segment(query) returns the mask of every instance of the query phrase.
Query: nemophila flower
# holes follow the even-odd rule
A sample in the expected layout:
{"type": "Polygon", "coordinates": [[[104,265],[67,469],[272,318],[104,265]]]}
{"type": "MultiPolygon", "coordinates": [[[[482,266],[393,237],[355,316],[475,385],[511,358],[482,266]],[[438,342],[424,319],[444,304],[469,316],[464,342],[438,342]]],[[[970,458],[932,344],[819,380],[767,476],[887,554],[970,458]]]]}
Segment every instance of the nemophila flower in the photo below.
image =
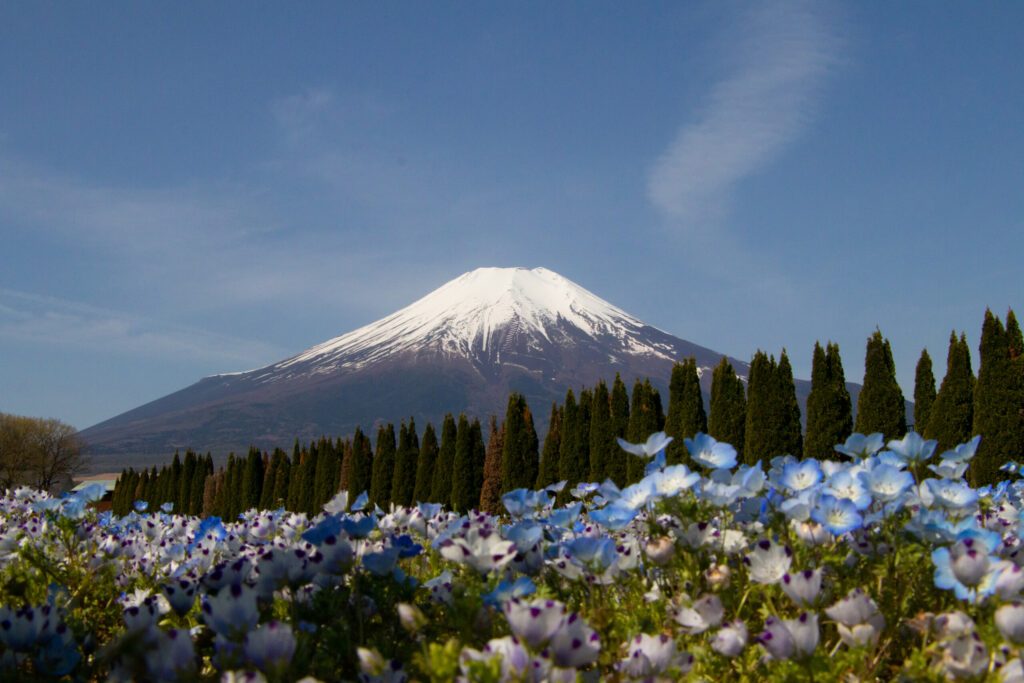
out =
{"type": "Polygon", "coordinates": [[[997,580],[1003,568],[994,557],[990,557],[984,548],[976,548],[971,544],[959,542],[950,548],[939,548],[934,550],[931,557],[935,567],[934,582],[936,587],[945,590],[953,590],[958,599],[973,603],[995,593],[997,580]]]}
{"type": "Polygon", "coordinates": [[[665,434],[665,432],[657,432],[650,435],[644,444],[633,444],[628,442],[621,438],[616,439],[619,446],[628,453],[644,458],[650,458],[664,450],[673,439],[665,434]]]}
{"type": "Polygon", "coordinates": [[[361,558],[361,563],[364,568],[372,574],[376,576],[386,576],[392,573],[396,569],[396,565],[400,554],[400,549],[392,546],[389,546],[373,552],[367,552],[361,558]]]}
{"type": "Polygon", "coordinates": [[[511,630],[516,637],[523,641],[532,649],[537,649],[546,644],[560,626],[565,615],[565,607],[561,602],[543,599],[530,601],[525,601],[518,599],[514,599],[505,603],[504,611],[511,630]]]}
{"type": "Polygon", "coordinates": [[[765,619],[764,630],[758,637],[758,641],[765,649],[770,657],[774,659],[784,660],[790,658],[794,653],[796,646],[792,635],[784,623],[775,616],[765,619]]]}
{"type": "Polygon", "coordinates": [[[449,570],[445,570],[436,577],[423,583],[422,587],[428,591],[433,601],[445,604],[451,604],[453,599],[453,573],[449,570]]]}
{"type": "Polygon", "coordinates": [[[711,642],[711,648],[720,655],[730,658],[738,656],[746,646],[748,641],[748,631],[744,621],[737,620],[727,624],[716,633],[711,642]]]}
{"type": "Polygon", "coordinates": [[[187,577],[179,577],[163,585],[161,590],[169,605],[177,615],[183,616],[190,611],[195,602],[197,593],[197,583],[187,577]]]}
{"type": "Polygon", "coordinates": [[[906,470],[902,470],[890,465],[881,464],[865,471],[861,471],[858,475],[861,482],[875,500],[882,502],[889,502],[897,499],[914,484],[914,479],[912,474],[906,470]]]}
{"type": "Polygon", "coordinates": [[[347,515],[340,518],[341,528],[350,538],[359,539],[367,538],[377,527],[377,517],[371,514],[367,514],[354,517],[347,515]]]}
{"type": "Polygon", "coordinates": [[[742,492],[741,487],[735,484],[718,482],[710,479],[704,481],[699,492],[699,498],[708,502],[717,507],[726,507],[732,505],[738,499],[742,492]]]}
{"type": "Polygon", "coordinates": [[[983,673],[989,666],[989,660],[988,651],[978,633],[975,631],[969,634],[964,634],[942,643],[941,667],[950,679],[963,679],[976,677],[983,673]]]}
{"type": "Polygon", "coordinates": [[[778,483],[793,492],[799,492],[812,487],[819,483],[823,477],[820,465],[816,459],[809,459],[799,462],[793,462],[784,466],[778,483]]]}
{"type": "Polygon", "coordinates": [[[792,562],[792,552],[789,547],[766,539],[761,539],[743,559],[748,568],[749,577],[754,583],[771,584],[778,583],[789,570],[792,562]]]}
{"type": "Polygon", "coordinates": [[[614,503],[617,505],[631,508],[637,510],[645,507],[653,500],[657,498],[657,490],[651,478],[646,478],[621,490],[620,498],[614,503]]]}
{"type": "Polygon", "coordinates": [[[591,664],[598,658],[600,651],[600,639],[598,634],[575,612],[566,616],[559,625],[551,638],[549,645],[552,658],[556,666],[575,668],[591,664]]]}
{"type": "Polygon", "coordinates": [[[499,658],[501,670],[501,680],[543,681],[550,669],[550,662],[548,658],[532,657],[518,639],[510,636],[490,640],[481,651],[466,647],[462,649],[459,658],[461,671],[465,675],[469,675],[471,662],[489,661],[496,657],[499,658]]]}
{"type": "Polygon", "coordinates": [[[330,514],[315,525],[301,534],[301,539],[318,546],[322,544],[328,537],[336,537],[340,535],[342,531],[342,523],[340,518],[330,514]]]}
{"type": "Polygon", "coordinates": [[[579,517],[582,510],[582,502],[576,502],[576,503],[560,508],[551,512],[545,521],[550,525],[566,528],[571,528],[579,517]]]}
{"type": "Polygon", "coordinates": [[[866,436],[859,433],[855,433],[850,435],[844,443],[835,445],[834,450],[840,453],[856,459],[865,459],[875,454],[883,447],[884,441],[884,436],[880,433],[873,433],[866,436]]]}
{"type": "Polygon", "coordinates": [[[598,510],[590,510],[589,515],[593,521],[610,530],[617,531],[625,527],[639,514],[639,510],[617,501],[598,510]]]}
{"type": "Polygon", "coordinates": [[[588,537],[582,536],[574,539],[564,546],[573,562],[577,563],[590,570],[594,573],[599,573],[604,571],[617,560],[616,544],[614,540],[605,536],[588,537]]]}
{"type": "Polygon", "coordinates": [[[815,603],[821,590],[822,576],[821,569],[809,569],[799,572],[784,574],[780,585],[784,593],[799,606],[808,606],[815,603]]]}
{"type": "Polygon", "coordinates": [[[692,605],[679,607],[673,615],[674,620],[683,628],[684,632],[691,634],[698,634],[717,626],[721,623],[724,616],[724,608],[718,596],[713,594],[707,594],[694,601],[692,605]]]}
{"type": "Polygon", "coordinates": [[[684,464],[680,464],[667,467],[663,470],[651,476],[655,494],[664,497],[671,497],[691,488],[701,479],[699,473],[693,472],[684,464]]]}
{"type": "Polygon", "coordinates": [[[404,683],[409,679],[404,671],[401,663],[398,659],[385,660],[377,650],[358,646],[357,651],[360,667],[359,680],[364,683],[404,683]]]}
{"type": "Polygon", "coordinates": [[[866,510],[872,502],[871,494],[858,477],[847,468],[831,475],[821,491],[836,498],[850,500],[858,510],[866,510]]]}
{"type": "Polygon", "coordinates": [[[852,590],[835,604],[825,610],[828,617],[836,622],[841,640],[850,647],[856,647],[876,644],[885,625],[885,619],[879,610],[876,603],[860,589],[856,588],[852,590]]]}
{"type": "Polygon", "coordinates": [[[146,654],[146,664],[152,681],[173,681],[190,679],[195,672],[196,666],[196,655],[192,639],[188,631],[183,629],[172,629],[166,630],[154,629],[152,648],[146,654]]]}
{"type": "Polygon", "coordinates": [[[291,660],[296,648],[296,640],[291,628],[288,624],[274,620],[261,625],[248,633],[245,637],[243,648],[244,655],[249,662],[261,670],[273,670],[285,667],[291,660]]]}
{"type": "Polygon", "coordinates": [[[860,528],[863,524],[863,520],[854,501],[847,499],[841,499],[827,494],[820,497],[817,505],[812,509],[811,514],[812,519],[820,524],[828,531],[834,535],[838,536],[860,528]]]}
{"type": "Polygon", "coordinates": [[[1002,605],[995,613],[995,623],[1003,638],[1012,643],[1018,645],[1024,644],[1024,605],[1017,603],[1002,605]]]}
{"type": "Polygon", "coordinates": [[[916,432],[910,430],[902,439],[888,441],[887,448],[908,464],[924,462],[928,461],[933,455],[937,445],[937,440],[926,440],[916,432]]]}
{"type": "Polygon", "coordinates": [[[945,479],[959,479],[963,477],[971,463],[943,459],[937,464],[929,464],[927,468],[939,477],[945,479]]]}
{"type": "Polygon", "coordinates": [[[467,565],[483,575],[503,567],[514,559],[517,551],[514,543],[502,538],[495,528],[487,526],[470,526],[462,536],[453,536],[443,540],[438,546],[442,556],[452,561],[467,565]]]}
{"type": "Polygon", "coordinates": [[[645,544],[644,551],[647,557],[657,566],[663,566],[667,564],[675,554],[675,543],[671,537],[667,536],[662,536],[650,540],[645,544]]]}
{"type": "Polygon", "coordinates": [[[994,591],[997,596],[1005,600],[1017,599],[1021,597],[1021,591],[1024,590],[1024,570],[1019,565],[1005,561],[1000,561],[998,568],[998,575],[996,579],[994,591]]]}
{"type": "Polygon", "coordinates": [[[831,534],[820,524],[806,521],[798,521],[794,520],[789,523],[792,529],[801,542],[810,547],[827,543],[832,540],[831,534]]]}
{"type": "Polygon", "coordinates": [[[810,612],[804,612],[794,619],[787,619],[783,622],[792,637],[795,648],[795,656],[800,658],[812,656],[817,647],[820,639],[820,631],[817,614],[810,612]]]}
{"type": "Polygon", "coordinates": [[[965,482],[946,479],[926,479],[920,488],[922,502],[929,507],[939,507],[952,512],[963,512],[974,508],[978,500],[978,493],[965,482]]]}
{"type": "Polygon", "coordinates": [[[627,656],[616,665],[620,673],[632,679],[653,680],[672,671],[684,676],[693,666],[694,658],[691,654],[677,651],[675,641],[666,634],[653,635],[642,634],[636,636],[627,643],[627,656]]]}
{"type": "Polygon", "coordinates": [[[484,603],[496,608],[500,608],[507,600],[525,597],[531,595],[536,592],[536,586],[530,578],[522,575],[513,582],[505,580],[501,581],[496,588],[492,591],[483,595],[484,603]]]}
{"type": "Polygon", "coordinates": [[[736,465],[737,459],[736,449],[731,445],[723,442],[719,442],[709,435],[699,432],[691,439],[684,439],[684,443],[693,460],[703,467],[710,469],[730,469],[736,465]]]}
{"type": "Polygon", "coordinates": [[[137,500],[132,504],[136,512],[143,513],[148,509],[148,502],[144,500],[137,500]]]}
{"type": "Polygon", "coordinates": [[[140,631],[156,625],[162,616],[171,610],[169,603],[163,595],[147,595],[143,597],[137,596],[127,596],[122,602],[125,606],[123,612],[124,619],[128,632],[140,631]]]}
{"type": "Polygon", "coordinates": [[[256,625],[259,617],[256,592],[245,584],[234,583],[218,591],[215,595],[207,594],[203,596],[202,611],[204,621],[215,633],[228,638],[246,633],[256,625]]]}

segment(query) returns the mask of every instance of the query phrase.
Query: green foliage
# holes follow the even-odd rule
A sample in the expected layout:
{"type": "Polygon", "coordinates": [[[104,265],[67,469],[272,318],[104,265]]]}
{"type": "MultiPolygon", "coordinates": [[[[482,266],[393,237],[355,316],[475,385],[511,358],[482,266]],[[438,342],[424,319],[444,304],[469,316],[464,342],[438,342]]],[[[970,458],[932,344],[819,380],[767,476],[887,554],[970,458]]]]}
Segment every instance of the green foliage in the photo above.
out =
{"type": "Polygon", "coordinates": [[[922,434],[927,427],[931,409],[937,394],[932,361],[926,349],[923,349],[915,370],[914,407],[914,429],[922,434]]]}
{"type": "Polygon", "coordinates": [[[610,396],[606,383],[602,380],[595,386],[591,403],[591,415],[589,435],[589,449],[590,463],[588,480],[592,482],[603,482],[607,476],[607,464],[611,459],[614,451],[619,450],[612,434],[610,396]]]}
{"type": "Polygon", "coordinates": [[[428,423],[425,429],[416,468],[416,478],[413,498],[414,502],[426,502],[431,501],[431,490],[435,464],[438,452],[438,445],[436,433],[432,424],[428,423]]]}
{"type": "Polygon", "coordinates": [[[562,438],[561,434],[564,409],[559,407],[557,403],[553,403],[549,421],[548,431],[545,437],[535,488],[543,488],[559,481],[559,473],[561,445],[562,438]]]}
{"type": "Polygon", "coordinates": [[[905,400],[896,379],[895,366],[889,341],[877,329],[867,341],[866,348],[864,381],[858,398],[855,431],[864,434],[879,432],[888,438],[900,438],[907,432],[905,400]]]}
{"type": "Polygon", "coordinates": [[[825,459],[833,457],[835,445],[845,442],[852,432],[852,406],[850,396],[845,384],[845,378],[838,345],[829,342],[825,351],[816,341],[813,354],[811,389],[807,401],[807,425],[803,456],[809,458],[825,459]]]}
{"type": "Polygon", "coordinates": [[[742,381],[737,375],[728,358],[724,356],[713,371],[710,404],[710,414],[708,420],[708,433],[719,441],[732,444],[741,455],[744,451],[746,414],[747,410],[746,390],[742,381]]]}
{"type": "Polygon", "coordinates": [[[396,505],[409,506],[413,504],[416,485],[417,467],[417,462],[419,455],[419,441],[414,420],[411,416],[408,427],[403,421],[400,427],[394,475],[393,476],[391,499],[396,505]]]}
{"type": "Polygon", "coordinates": [[[627,454],[620,449],[614,441],[618,438],[626,438],[628,434],[628,427],[630,418],[629,397],[625,385],[617,372],[610,396],[610,437],[613,444],[610,448],[605,464],[605,474],[615,482],[620,487],[625,485],[627,480],[627,454]]]}
{"type": "Polygon", "coordinates": [[[371,486],[370,491],[370,501],[386,509],[391,501],[391,484],[394,471],[396,452],[396,438],[393,424],[389,423],[378,429],[376,444],[373,461],[371,486]]]}
{"type": "Polygon", "coordinates": [[[964,334],[959,339],[951,332],[947,361],[947,371],[930,412],[929,421],[924,433],[925,437],[938,440],[937,452],[941,453],[970,439],[972,435],[974,402],[974,388],[975,380],[972,370],[970,352],[964,334]]]}
{"type": "Polygon", "coordinates": [[[531,412],[523,395],[514,392],[509,398],[505,421],[505,435],[502,458],[502,482],[504,491],[520,488],[530,488],[536,480],[539,468],[538,440],[534,426],[531,412]]]}
{"type": "MultiPolygon", "coordinates": [[[[365,491],[368,492],[372,483],[372,453],[370,440],[358,426],[354,433],[352,442],[351,465],[347,490],[352,498],[365,491]]],[[[293,471],[295,466],[293,461],[293,471]]]]}
{"type": "Polygon", "coordinates": [[[479,489],[474,487],[473,465],[472,460],[473,452],[469,422],[464,413],[459,416],[455,446],[455,452],[452,475],[452,487],[450,505],[453,510],[463,513],[468,511],[479,501],[479,489]]]}
{"type": "MultiPolygon", "coordinates": [[[[664,428],[664,416],[659,392],[651,384],[648,378],[641,383],[639,379],[634,382],[631,398],[628,427],[628,441],[635,443],[644,443],[650,434],[660,431],[664,428]]],[[[626,454],[626,483],[638,482],[643,475],[646,461],[637,456],[626,454]]]]}
{"type": "Polygon", "coordinates": [[[980,344],[980,364],[974,394],[973,433],[983,436],[971,467],[971,482],[977,486],[992,484],[1000,478],[999,467],[1007,461],[1019,459],[1024,452],[1024,346],[1021,339],[1021,332],[1012,309],[1008,312],[1005,330],[998,317],[986,309],[980,344]]]}
{"type": "Polygon", "coordinates": [[[668,464],[690,463],[683,439],[693,437],[697,432],[708,432],[707,418],[705,410],[696,360],[692,357],[673,366],[669,387],[669,404],[664,426],[666,434],[674,439],[665,450],[668,464]]]}
{"type": "Polygon", "coordinates": [[[575,399],[573,391],[568,389],[562,411],[561,438],[559,454],[558,480],[568,480],[567,488],[571,488],[575,485],[574,478],[577,482],[584,467],[579,441],[580,435],[580,411],[575,399]]]}
{"type": "Polygon", "coordinates": [[[440,446],[433,473],[430,501],[447,504],[451,497],[452,481],[452,469],[454,464],[457,429],[454,417],[450,413],[445,416],[442,425],[440,446]]]}

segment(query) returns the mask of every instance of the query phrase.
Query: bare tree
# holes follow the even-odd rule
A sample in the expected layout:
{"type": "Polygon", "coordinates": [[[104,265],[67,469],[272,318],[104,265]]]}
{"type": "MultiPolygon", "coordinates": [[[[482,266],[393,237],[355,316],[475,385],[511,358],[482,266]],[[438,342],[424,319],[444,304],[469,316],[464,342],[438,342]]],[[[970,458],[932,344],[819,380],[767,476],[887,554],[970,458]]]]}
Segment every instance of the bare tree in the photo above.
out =
{"type": "Polygon", "coordinates": [[[83,444],[73,426],[55,419],[26,417],[0,413],[0,486],[7,488],[19,485],[29,485],[43,490],[56,492],[55,488],[68,481],[85,467],[83,444]]]}

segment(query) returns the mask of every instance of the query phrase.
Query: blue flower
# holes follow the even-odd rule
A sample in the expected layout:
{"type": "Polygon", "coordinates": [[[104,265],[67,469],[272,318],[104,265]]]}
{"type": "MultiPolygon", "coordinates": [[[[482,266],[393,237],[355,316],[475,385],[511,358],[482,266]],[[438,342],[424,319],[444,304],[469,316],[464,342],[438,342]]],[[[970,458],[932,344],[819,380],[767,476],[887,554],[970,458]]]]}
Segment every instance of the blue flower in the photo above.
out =
{"type": "Polygon", "coordinates": [[[525,597],[531,595],[536,592],[536,586],[530,578],[525,576],[520,576],[514,583],[503,579],[494,590],[483,595],[484,603],[496,608],[500,608],[508,600],[525,597]]]}
{"type": "Polygon", "coordinates": [[[945,451],[940,457],[944,461],[948,461],[960,463],[966,462],[973,458],[981,439],[980,435],[972,438],[970,441],[960,444],[953,449],[945,451]]]}
{"type": "Polygon", "coordinates": [[[827,484],[822,492],[838,498],[851,500],[859,510],[866,510],[870,505],[872,500],[871,495],[861,481],[848,470],[841,470],[833,474],[829,479],[827,484]]]}
{"type": "Polygon", "coordinates": [[[355,500],[350,507],[351,512],[355,512],[362,511],[368,503],[368,492],[364,490],[355,500]]]}
{"type": "Polygon", "coordinates": [[[723,442],[719,442],[709,435],[698,432],[693,439],[684,439],[684,443],[692,458],[700,465],[710,469],[730,469],[736,465],[737,459],[737,453],[735,448],[729,444],[723,442]]]}
{"type": "Polygon", "coordinates": [[[663,451],[674,438],[666,436],[665,432],[658,432],[650,435],[645,444],[633,444],[628,442],[621,438],[617,438],[617,442],[622,449],[636,456],[644,458],[649,458],[663,451]]]}
{"type": "Polygon", "coordinates": [[[831,495],[825,494],[819,500],[817,505],[812,509],[811,514],[812,519],[821,525],[832,534],[838,536],[860,528],[863,524],[863,519],[852,499],[837,498],[831,495]]]}
{"type": "Polygon", "coordinates": [[[324,543],[324,541],[331,537],[337,537],[340,533],[342,529],[342,522],[338,517],[331,515],[326,517],[315,526],[301,534],[301,539],[318,546],[324,543]]]}
{"type": "Polygon", "coordinates": [[[911,430],[900,440],[892,440],[888,442],[888,449],[894,453],[907,463],[925,462],[931,458],[937,446],[937,440],[926,440],[917,433],[911,430]]]}
{"type": "Polygon", "coordinates": [[[883,502],[893,501],[914,485],[913,475],[908,472],[886,464],[876,466],[870,470],[859,472],[859,479],[876,500],[883,502]]]}
{"type": "Polygon", "coordinates": [[[847,439],[844,444],[838,444],[833,447],[838,452],[849,456],[856,459],[863,459],[872,456],[882,448],[884,441],[884,436],[880,433],[875,432],[867,436],[859,433],[852,434],[847,439]]]}
{"type": "Polygon", "coordinates": [[[794,462],[786,464],[783,468],[779,482],[785,487],[795,492],[799,492],[814,486],[819,483],[822,477],[821,467],[816,459],[809,459],[801,462],[794,462]]]}
{"type": "Polygon", "coordinates": [[[372,515],[365,515],[357,519],[349,516],[341,518],[341,527],[350,538],[366,538],[377,526],[377,519],[372,515]]]}
{"type": "Polygon", "coordinates": [[[622,529],[632,521],[639,513],[637,509],[624,505],[614,503],[601,509],[590,511],[589,515],[592,520],[613,531],[622,529]]]}

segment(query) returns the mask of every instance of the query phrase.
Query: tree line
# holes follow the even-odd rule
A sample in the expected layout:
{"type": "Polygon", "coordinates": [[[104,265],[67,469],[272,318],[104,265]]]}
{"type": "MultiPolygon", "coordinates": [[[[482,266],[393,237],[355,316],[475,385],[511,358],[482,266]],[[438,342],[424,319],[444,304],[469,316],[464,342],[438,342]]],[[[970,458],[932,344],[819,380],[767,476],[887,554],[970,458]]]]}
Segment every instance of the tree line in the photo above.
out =
{"type": "MultiPolygon", "coordinates": [[[[502,493],[519,487],[538,488],[566,480],[565,493],[581,482],[611,480],[621,487],[641,479],[646,462],[619,449],[616,437],[639,443],[662,429],[674,439],[666,451],[667,462],[691,464],[682,440],[701,431],[735,446],[743,462],[750,465],[783,454],[819,459],[833,457],[833,446],[844,441],[853,431],[899,437],[908,430],[904,397],[897,381],[890,342],[877,329],[866,342],[864,378],[855,416],[837,343],[815,344],[804,429],[789,356],[784,349],[777,359],[758,349],[743,380],[725,356],[713,370],[707,411],[701,387],[701,369],[692,357],[673,365],[667,409],[649,379],[635,380],[630,391],[618,373],[610,388],[603,380],[576,393],[571,387],[562,402],[551,405],[548,431],[541,445],[525,397],[511,393],[503,421],[490,417],[486,441],[480,420],[447,414],[438,432],[428,423],[420,437],[414,420],[402,421],[397,432],[391,423],[379,426],[373,442],[360,428],[348,439],[321,438],[304,445],[296,441],[290,455],[279,448],[268,454],[252,448],[244,458],[231,454],[225,466],[214,472],[212,457],[188,452],[160,470],[123,471],[114,494],[114,513],[126,514],[138,498],[155,505],[173,502],[176,512],[233,517],[250,508],[278,508],[314,514],[340,489],[355,495],[367,490],[371,502],[382,507],[438,501],[461,513],[473,509],[498,512],[502,493]]],[[[1012,309],[1005,322],[986,310],[981,337],[979,375],[974,376],[965,334],[951,334],[945,376],[937,389],[929,353],[923,349],[915,374],[913,426],[919,433],[937,440],[939,453],[979,434],[983,437],[969,472],[973,485],[998,481],[1000,464],[1024,454],[1024,342],[1012,309]]]]}

